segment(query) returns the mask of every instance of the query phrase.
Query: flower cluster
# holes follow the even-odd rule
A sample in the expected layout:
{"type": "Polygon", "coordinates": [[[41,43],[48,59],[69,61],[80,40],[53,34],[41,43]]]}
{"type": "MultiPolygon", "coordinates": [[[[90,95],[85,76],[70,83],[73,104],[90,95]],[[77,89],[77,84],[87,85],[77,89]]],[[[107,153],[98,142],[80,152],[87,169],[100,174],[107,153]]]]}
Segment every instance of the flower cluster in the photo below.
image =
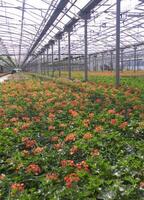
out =
{"type": "Polygon", "coordinates": [[[72,187],[72,183],[75,182],[81,181],[80,180],[79,176],[75,173],[72,173],[64,177],[65,183],[66,181],[66,186],[67,188],[71,188],[72,187]]]}
{"type": "Polygon", "coordinates": [[[39,166],[39,165],[33,163],[31,164],[26,168],[25,172],[28,173],[34,173],[35,175],[39,175],[41,172],[42,171],[40,167],[39,166]]]}
{"type": "Polygon", "coordinates": [[[24,191],[25,186],[24,183],[13,183],[11,186],[11,190],[17,191],[21,192],[24,191]]]}
{"type": "Polygon", "coordinates": [[[143,177],[143,148],[144,112],[143,89],[143,83],[140,87],[140,80],[135,79],[131,85],[130,80],[127,82],[129,86],[122,86],[117,89],[104,81],[110,80],[110,77],[99,79],[103,83],[72,81],[65,79],[43,81],[45,80],[32,79],[10,82],[0,85],[1,100],[0,117],[0,173],[0,199],[69,199],[101,199],[110,197],[113,199],[142,199],[144,186],[143,177]]]}

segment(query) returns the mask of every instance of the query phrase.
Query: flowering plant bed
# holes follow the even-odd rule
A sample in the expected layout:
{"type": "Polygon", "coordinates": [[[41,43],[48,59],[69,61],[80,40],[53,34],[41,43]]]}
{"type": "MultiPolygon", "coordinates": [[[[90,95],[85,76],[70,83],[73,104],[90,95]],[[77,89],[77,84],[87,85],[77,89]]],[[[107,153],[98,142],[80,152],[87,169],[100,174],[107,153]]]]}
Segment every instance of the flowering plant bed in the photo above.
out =
{"type": "Polygon", "coordinates": [[[0,101],[0,118],[1,116],[0,124],[1,128],[0,139],[0,199],[17,199],[24,200],[28,199],[65,200],[79,199],[94,200],[119,200],[140,200],[144,199],[144,123],[144,104],[142,91],[139,89],[124,87],[117,89],[107,84],[103,84],[75,82],[64,80],[55,81],[25,80],[17,82],[12,81],[1,85],[2,97],[0,101]]]}

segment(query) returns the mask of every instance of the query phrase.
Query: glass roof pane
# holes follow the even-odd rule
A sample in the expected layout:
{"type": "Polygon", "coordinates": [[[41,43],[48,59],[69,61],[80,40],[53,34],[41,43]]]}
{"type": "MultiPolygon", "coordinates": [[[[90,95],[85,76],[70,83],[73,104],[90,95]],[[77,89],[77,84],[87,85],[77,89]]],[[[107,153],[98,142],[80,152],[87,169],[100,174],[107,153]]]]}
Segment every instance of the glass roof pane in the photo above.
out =
{"type": "MultiPolygon", "coordinates": [[[[48,21],[50,20],[53,13],[56,9],[61,0],[0,0],[0,37],[3,44],[8,53],[18,62],[22,63],[25,58],[41,34],[48,21]]],[[[115,32],[116,20],[116,9],[115,0],[102,0],[97,7],[92,10],[91,14],[91,18],[88,22],[88,42],[89,54],[104,51],[109,51],[115,48],[115,38],[116,30],[115,32]]],[[[137,0],[121,0],[121,47],[125,47],[128,45],[132,45],[143,42],[144,34],[144,18],[143,20],[144,12],[144,2],[137,0]]],[[[55,39],[55,35],[60,31],[64,31],[64,26],[74,17],[78,18],[78,12],[91,0],[70,0],[57,18],[52,24],[45,34],[38,43],[32,52],[32,56],[36,54],[48,43],[50,39],[55,39]]],[[[71,34],[72,49],[72,53],[76,53],[83,54],[84,50],[84,23],[82,19],[79,19],[71,34]]],[[[62,52],[63,54],[67,54],[68,50],[67,39],[67,33],[64,33],[61,44],[62,52]]],[[[58,51],[57,44],[56,43],[54,50],[56,54],[58,51]]]]}

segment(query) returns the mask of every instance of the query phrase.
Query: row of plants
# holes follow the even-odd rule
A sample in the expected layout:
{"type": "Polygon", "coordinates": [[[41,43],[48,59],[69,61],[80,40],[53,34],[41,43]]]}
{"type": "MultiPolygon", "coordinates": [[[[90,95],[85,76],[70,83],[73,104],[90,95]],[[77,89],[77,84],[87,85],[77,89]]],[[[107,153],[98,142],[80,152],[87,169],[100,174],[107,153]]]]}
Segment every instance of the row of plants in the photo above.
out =
{"type": "Polygon", "coordinates": [[[0,199],[25,200],[31,199],[40,200],[71,200],[75,199],[98,200],[144,200],[144,149],[143,145],[144,137],[144,109],[143,92],[140,88],[122,87],[116,89],[111,85],[91,82],[85,83],[79,81],[55,80],[42,81],[33,79],[18,81],[11,81],[1,85],[0,114],[0,159],[0,199]]]}

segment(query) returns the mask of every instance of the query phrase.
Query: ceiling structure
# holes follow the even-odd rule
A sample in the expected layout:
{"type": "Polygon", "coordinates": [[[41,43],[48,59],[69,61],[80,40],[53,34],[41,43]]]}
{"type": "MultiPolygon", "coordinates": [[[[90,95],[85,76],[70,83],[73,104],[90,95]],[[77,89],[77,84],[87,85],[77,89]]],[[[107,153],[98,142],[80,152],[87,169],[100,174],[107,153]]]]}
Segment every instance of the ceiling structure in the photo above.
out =
{"type": "MultiPolygon", "coordinates": [[[[79,14],[84,7],[93,0],[0,0],[0,55],[9,55],[18,66],[29,61],[41,52],[41,49],[46,46],[51,39],[55,39],[54,54],[58,54],[58,46],[54,36],[61,31],[63,32],[63,36],[61,40],[61,54],[68,54],[68,34],[64,30],[65,25],[73,18],[77,19],[72,32],[71,33],[71,54],[83,54],[84,50],[84,21],[79,14]]],[[[113,50],[115,49],[116,27],[116,0],[94,0],[99,2],[97,6],[91,10],[91,17],[88,21],[88,53],[90,54],[113,50]]],[[[121,48],[131,47],[135,45],[139,45],[144,44],[144,0],[121,0],[121,48]]]]}

